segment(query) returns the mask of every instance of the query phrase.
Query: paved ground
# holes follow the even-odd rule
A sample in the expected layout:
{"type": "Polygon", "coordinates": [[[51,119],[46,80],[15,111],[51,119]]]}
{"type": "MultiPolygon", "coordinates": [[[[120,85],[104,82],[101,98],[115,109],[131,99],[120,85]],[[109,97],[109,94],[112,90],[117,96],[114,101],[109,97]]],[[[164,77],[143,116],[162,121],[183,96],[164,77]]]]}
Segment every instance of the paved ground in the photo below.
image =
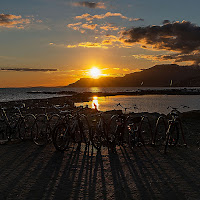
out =
{"type": "Polygon", "coordinates": [[[196,147],[185,148],[179,147],[170,148],[168,154],[164,155],[159,147],[154,148],[149,146],[145,147],[137,147],[133,150],[127,147],[118,147],[116,154],[108,153],[107,149],[103,149],[101,153],[98,153],[90,147],[89,149],[82,146],[81,151],[76,150],[76,147],[62,153],[56,151],[51,143],[45,147],[39,147],[29,141],[21,143],[0,146],[0,199],[81,199],[173,199],[200,199],[200,150],[196,147]]]}

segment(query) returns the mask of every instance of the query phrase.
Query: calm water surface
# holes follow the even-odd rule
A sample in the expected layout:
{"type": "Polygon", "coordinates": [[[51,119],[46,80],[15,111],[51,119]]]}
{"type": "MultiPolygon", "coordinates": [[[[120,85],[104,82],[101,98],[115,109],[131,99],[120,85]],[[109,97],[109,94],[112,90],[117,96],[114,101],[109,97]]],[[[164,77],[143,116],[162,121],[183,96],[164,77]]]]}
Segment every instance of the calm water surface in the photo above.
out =
{"type": "Polygon", "coordinates": [[[97,105],[98,109],[102,111],[117,109],[121,109],[121,107],[116,105],[119,103],[125,108],[128,108],[126,112],[151,112],[149,113],[155,112],[167,114],[170,110],[166,107],[170,106],[179,108],[179,111],[184,112],[192,110],[200,110],[200,96],[198,95],[142,95],[140,96],[118,96],[100,97],[96,97],[92,98],[90,102],[78,103],[77,102],[76,106],[84,106],[88,105],[89,107],[94,108],[94,104],[97,105]],[[180,105],[188,106],[190,108],[181,108],[180,105]]]}

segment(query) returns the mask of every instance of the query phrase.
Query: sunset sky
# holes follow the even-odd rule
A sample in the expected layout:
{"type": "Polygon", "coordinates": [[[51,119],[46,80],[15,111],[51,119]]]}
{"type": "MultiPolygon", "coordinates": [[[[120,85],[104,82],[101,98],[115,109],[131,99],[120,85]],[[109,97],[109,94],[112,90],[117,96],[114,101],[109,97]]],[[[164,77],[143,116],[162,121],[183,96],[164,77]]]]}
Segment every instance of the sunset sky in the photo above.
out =
{"type": "Polygon", "coordinates": [[[179,0],[175,1],[169,0],[104,0],[100,1],[42,0],[5,0],[1,2],[0,27],[0,87],[20,87],[43,86],[65,86],[83,77],[91,77],[90,69],[94,67],[99,68],[101,72],[101,76],[120,76],[154,66],[155,64],[176,63],[180,65],[200,64],[200,20],[199,16],[200,0],[179,0]]]}

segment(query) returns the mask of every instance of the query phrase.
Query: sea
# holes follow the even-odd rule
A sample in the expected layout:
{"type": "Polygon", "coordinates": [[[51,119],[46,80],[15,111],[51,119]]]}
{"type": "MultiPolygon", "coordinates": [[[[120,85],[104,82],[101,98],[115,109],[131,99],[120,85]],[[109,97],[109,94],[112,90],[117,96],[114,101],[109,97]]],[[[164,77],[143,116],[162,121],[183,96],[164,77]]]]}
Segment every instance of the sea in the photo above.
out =
{"type": "MultiPolygon", "coordinates": [[[[123,110],[125,113],[125,107],[127,112],[145,112],[154,113],[154,112],[166,114],[169,113],[170,109],[169,107],[173,107],[178,108],[180,112],[184,112],[194,110],[200,110],[200,95],[140,95],[136,96],[122,95],[116,95],[118,96],[96,97],[91,97],[89,102],[75,103],[76,106],[87,106],[91,108],[97,107],[99,111],[118,110],[123,110]]],[[[0,88],[0,102],[6,102],[19,100],[34,99],[44,99],[61,96],[65,96],[67,95],[51,94],[49,93],[56,92],[64,91],[87,92],[106,92],[110,93],[117,92],[131,92],[139,90],[154,90],[173,89],[171,88],[152,88],[120,87],[109,87],[105,88],[101,87],[81,88],[59,87],[38,87],[33,88],[0,88]]],[[[200,90],[200,88],[186,88],[184,89],[191,90],[197,89],[200,90]]],[[[172,88],[175,89],[181,89],[179,88],[172,88]]]]}

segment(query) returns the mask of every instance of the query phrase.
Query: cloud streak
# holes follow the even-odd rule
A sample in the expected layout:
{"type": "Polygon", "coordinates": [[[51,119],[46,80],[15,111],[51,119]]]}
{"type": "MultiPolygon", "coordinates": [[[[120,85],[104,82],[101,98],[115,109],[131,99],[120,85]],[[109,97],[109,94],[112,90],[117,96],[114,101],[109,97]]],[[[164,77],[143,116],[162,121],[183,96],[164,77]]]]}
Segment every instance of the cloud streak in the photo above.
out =
{"type": "Polygon", "coordinates": [[[68,45],[65,47],[70,48],[75,48],[79,47],[90,48],[102,48],[106,49],[109,48],[105,45],[107,44],[104,44],[96,42],[84,42],[74,45],[68,45]]]}
{"type": "Polygon", "coordinates": [[[30,23],[30,19],[24,19],[19,15],[20,16],[9,14],[0,14],[0,27],[13,28],[23,29],[25,27],[23,26],[30,23]]]}
{"type": "Polygon", "coordinates": [[[144,21],[144,19],[140,18],[130,18],[125,16],[120,13],[115,13],[107,12],[106,14],[94,15],[93,16],[87,13],[84,14],[80,16],[76,16],[75,19],[84,19],[88,21],[91,21],[95,19],[104,19],[110,17],[119,17],[123,19],[125,19],[129,21],[144,21]]]}
{"type": "Polygon", "coordinates": [[[167,61],[172,60],[174,63],[189,62],[193,65],[199,65],[200,63],[200,53],[194,53],[190,54],[179,54],[163,55],[134,55],[132,56],[138,59],[144,59],[154,61],[167,61]]]}
{"type": "Polygon", "coordinates": [[[93,9],[99,8],[100,9],[106,9],[106,7],[104,3],[102,2],[96,2],[98,3],[85,1],[83,2],[78,2],[72,3],[73,6],[80,7],[87,7],[93,9]]]}
{"type": "Polygon", "coordinates": [[[102,29],[106,31],[111,30],[115,31],[119,30],[119,27],[113,25],[109,23],[103,25],[102,26],[101,24],[100,29],[102,29]]]}
{"type": "Polygon", "coordinates": [[[54,72],[59,70],[56,69],[44,69],[40,68],[42,69],[28,68],[0,68],[0,71],[10,71],[25,72],[54,72]]]}

